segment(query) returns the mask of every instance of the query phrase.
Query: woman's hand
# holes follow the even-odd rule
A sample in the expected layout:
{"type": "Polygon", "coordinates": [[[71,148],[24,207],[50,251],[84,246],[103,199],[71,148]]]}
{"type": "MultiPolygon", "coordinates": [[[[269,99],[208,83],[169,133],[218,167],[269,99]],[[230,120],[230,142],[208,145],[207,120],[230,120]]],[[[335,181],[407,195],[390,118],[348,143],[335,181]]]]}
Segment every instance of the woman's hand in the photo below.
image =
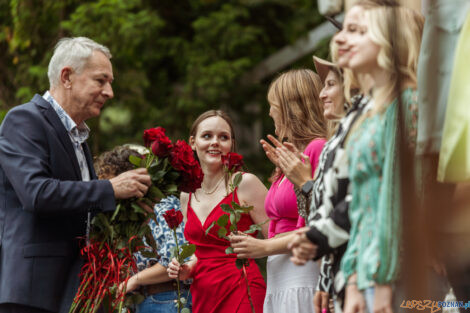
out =
{"type": "MultiPolygon", "coordinates": [[[[141,286],[140,285],[138,282],[138,274],[140,273],[137,273],[129,278],[127,281],[126,288],[126,293],[132,292],[141,286]]],[[[121,293],[123,291],[125,282],[122,282],[119,286],[119,293],[121,293]]]]}
{"type": "Polygon", "coordinates": [[[329,307],[329,295],[327,292],[321,291],[316,291],[313,301],[314,303],[315,311],[316,313],[320,313],[327,312],[329,307]]]}
{"type": "Polygon", "coordinates": [[[308,261],[316,257],[317,250],[317,246],[314,244],[307,238],[306,233],[309,229],[308,227],[304,227],[297,230],[296,229],[294,238],[289,242],[288,247],[291,251],[292,255],[291,260],[295,265],[305,265],[307,261],[308,261]]]}
{"type": "Polygon", "coordinates": [[[276,148],[276,153],[278,161],[278,165],[284,174],[292,183],[298,187],[300,187],[308,181],[312,179],[312,169],[309,157],[304,154],[299,152],[291,143],[285,142],[283,146],[276,148]]]}
{"type": "Polygon", "coordinates": [[[375,285],[374,300],[373,309],[373,313],[391,313],[393,312],[392,307],[392,299],[393,291],[391,285],[375,285]]]}
{"type": "Polygon", "coordinates": [[[173,279],[185,280],[190,278],[192,266],[190,264],[186,263],[185,262],[182,266],[176,259],[177,258],[173,258],[171,262],[169,264],[168,269],[167,267],[168,276],[173,279]]]}
{"type": "Polygon", "coordinates": [[[266,240],[257,239],[243,233],[238,232],[240,233],[234,234],[233,233],[229,236],[229,240],[234,251],[237,255],[237,258],[243,259],[252,258],[252,259],[261,258],[267,256],[266,251],[266,240]]]}
{"type": "Polygon", "coordinates": [[[277,167],[279,167],[278,161],[278,157],[276,153],[276,147],[282,147],[282,143],[281,143],[273,136],[268,134],[267,138],[272,142],[274,146],[273,146],[266,141],[262,139],[261,138],[260,142],[265,153],[269,160],[277,167]]]}
{"type": "Polygon", "coordinates": [[[361,292],[359,291],[355,282],[356,280],[356,275],[352,275],[349,279],[346,287],[345,300],[344,309],[344,313],[366,313],[366,305],[365,300],[361,292]]]}

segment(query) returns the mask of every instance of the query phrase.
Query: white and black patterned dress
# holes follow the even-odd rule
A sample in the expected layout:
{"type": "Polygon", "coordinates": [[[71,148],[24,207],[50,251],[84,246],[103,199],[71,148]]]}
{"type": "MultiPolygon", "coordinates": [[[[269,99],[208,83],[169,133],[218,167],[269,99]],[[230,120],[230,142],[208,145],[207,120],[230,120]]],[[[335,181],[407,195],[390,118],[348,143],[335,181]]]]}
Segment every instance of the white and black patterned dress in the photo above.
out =
{"type": "Polygon", "coordinates": [[[351,127],[364,110],[369,107],[369,98],[364,96],[358,96],[353,99],[353,105],[341,121],[336,132],[325,145],[321,153],[314,179],[314,184],[310,195],[307,200],[300,192],[296,192],[298,198],[299,210],[303,213],[308,211],[308,224],[310,228],[306,235],[314,243],[318,246],[316,259],[322,258],[322,262],[317,290],[326,291],[335,296],[341,304],[344,292],[344,281],[339,271],[341,258],[347,246],[350,226],[348,214],[348,208],[350,200],[347,157],[344,148],[344,143],[351,127]]]}

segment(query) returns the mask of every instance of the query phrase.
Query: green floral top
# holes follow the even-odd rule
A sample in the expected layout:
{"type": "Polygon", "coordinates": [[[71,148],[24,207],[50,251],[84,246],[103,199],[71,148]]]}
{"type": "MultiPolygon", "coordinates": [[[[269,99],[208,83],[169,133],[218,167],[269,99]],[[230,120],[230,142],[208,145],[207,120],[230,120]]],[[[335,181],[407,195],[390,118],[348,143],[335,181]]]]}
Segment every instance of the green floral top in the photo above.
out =
{"type": "MultiPolygon", "coordinates": [[[[349,213],[351,223],[350,238],[346,252],[342,260],[341,268],[347,280],[352,274],[357,273],[357,282],[359,290],[373,286],[374,283],[385,284],[393,282],[397,276],[399,264],[400,236],[400,208],[398,158],[398,152],[396,148],[397,130],[397,103],[396,99],[388,107],[384,113],[371,114],[364,119],[351,134],[346,147],[349,160],[349,172],[351,184],[352,196],[349,213]]],[[[409,145],[414,147],[416,142],[417,112],[417,92],[411,89],[407,89],[402,92],[402,103],[404,110],[406,130],[409,145]]]]}

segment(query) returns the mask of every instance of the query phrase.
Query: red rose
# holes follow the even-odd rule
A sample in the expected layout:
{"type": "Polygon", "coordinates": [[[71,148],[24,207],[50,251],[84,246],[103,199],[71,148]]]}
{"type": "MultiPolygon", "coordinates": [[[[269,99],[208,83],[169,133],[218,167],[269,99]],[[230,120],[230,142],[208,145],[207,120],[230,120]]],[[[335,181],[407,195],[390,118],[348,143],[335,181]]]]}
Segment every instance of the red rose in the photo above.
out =
{"type": "Polygon", "coordinates": [[[228,169],[228,171],[232,173],[236,172],[242,168],[243,164],[243,157],[237,153],[229,152],[228,154],[224,155],[221,156],[221,160],[224,167],[228,169]]]}
{"type": "Polygon", "coordinates": [[[197,161],[194,157],[194,153],[190,146],[186,142],[182,140],[178,140],[175,144],[170,154],[170,163],[176,170],[181,171],[187,170],[199,163],[197,161]]]}
{"type": "Polygon", "coordinates": [[[174,209],[168,210],[163,214],[163,216],[170,229],[176,229],[181,223],[183,219],[183,215],[182,215],[181,211],[177,211],[173,208],[174,209]]]}
{"type": "Polygon", "coordinates": [[[170,154],[170,163],[174,169],[175,169],[180,173],[181,179],[178,188],[180,191],[187,192],[193,192],[201,186],[203,175],[199,162],[195,159],[193,150],[191,148],[185,141],[178,140],[175,144],[170,154]]]}
{"type": "Polygon", "coordinates": [[[145,130],[143,135],[144,143],[146,147],[150,147],[152,143],[153,142],[159,139],[164,138],[168,138],[165,134],[165,129],[161,127],[155,127],[157,128],[153,128],[145,130]]]}
{"type": "Polygon", "coordinates": [[[160,136],[152,143],[151,147],[153,154],[159,157],[163,157],[168,155],[170,152],[173,146],[171,141],[168,137],[164,136],[160,136]]]}
{"type": "Polygon", "coordinates": [[[185,172],[181,172],[181,181],[178,187],[179,191],[190,193],[190,192],[194,192],[199,188],[200,188],[202,183],[204,174],[203,174],[202,170],[199,165],[198,163],[197,165],[193,166],[189,171],[185,172]]]}

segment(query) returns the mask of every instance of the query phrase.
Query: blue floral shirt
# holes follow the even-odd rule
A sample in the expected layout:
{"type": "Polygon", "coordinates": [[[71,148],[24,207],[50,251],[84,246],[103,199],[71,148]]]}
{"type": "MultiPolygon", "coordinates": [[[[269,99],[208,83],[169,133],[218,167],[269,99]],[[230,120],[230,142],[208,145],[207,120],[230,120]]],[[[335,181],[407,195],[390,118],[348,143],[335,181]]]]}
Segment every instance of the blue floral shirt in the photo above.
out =
{"type": "MultiPolygon", "coordinates": [[[[157,245],[157,255],[153,258],[148,258],[143,256],[139,253],[135,254],[139,271],[151,266],[157,262],[166,267],[167,267],[171,260],[172,250],[176,246],[172,230],[168,226],[163,216],[166,211],[174,208],[176,211],[180,211],[180,202],[178,198],[174,196],[170,196],[165,198],[155,205],[154,212],[156,215],[157,224],[153,219],[149,223],[152,233],[157,245]]],[[[181,245],[187,242],[184,237],[184,220],[178,227],[176,231],[179,245],[181,245]]]]}

